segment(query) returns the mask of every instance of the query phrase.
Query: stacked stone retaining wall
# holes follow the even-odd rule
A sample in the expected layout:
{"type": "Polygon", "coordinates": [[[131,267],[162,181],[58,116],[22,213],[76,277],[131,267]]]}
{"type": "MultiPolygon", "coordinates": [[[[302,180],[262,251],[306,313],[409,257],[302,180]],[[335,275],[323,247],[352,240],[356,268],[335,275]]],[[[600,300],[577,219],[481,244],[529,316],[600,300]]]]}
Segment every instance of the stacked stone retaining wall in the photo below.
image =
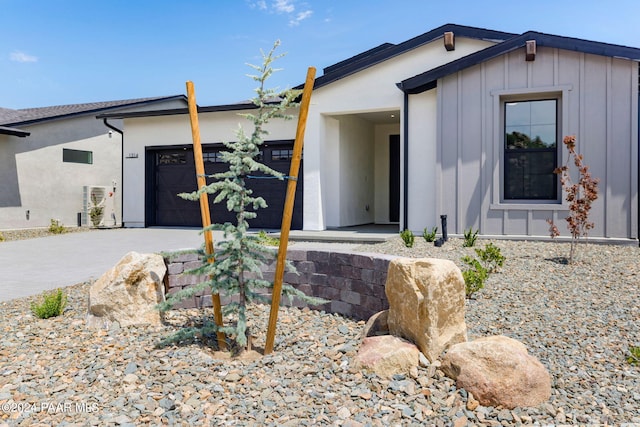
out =
{"type": "MultiPolygon", "coordinates": [[[[389,262],[395,257],[381,254],[364,254],[328,251],[293,249],[287,252],[287,259],[297,268],[297,273],[286,272],[283,280],[309,295],[319,297],[329,301],[323,305],[309,307],[332,313],[336,313],[360,320],[365,320],[376,313],[389,307],[385,294],[385,286],[389,262]]],[[[202,264],[197,252],[183,252],[164,255],[167,266],[167,274],[165,278],[165,291],[169,294],[204,281],[207,277],[186,273],[202,264]]],[[[204,291],[192,298],[181,302],[179,308],[207,307],[212,305],[210,294],[204,291]]],[[[263,277],[271,282],[274,278],[275,260],[263,270],[263,277]]],[[[302,307],[306,303],[294,299],[291,305],[302,307]]],[[[288,298],[281,298],[282,305],[288,305],[288,298]]],[[[223,296],[222,301],[224,305],[229,300],[223,296]]]]}

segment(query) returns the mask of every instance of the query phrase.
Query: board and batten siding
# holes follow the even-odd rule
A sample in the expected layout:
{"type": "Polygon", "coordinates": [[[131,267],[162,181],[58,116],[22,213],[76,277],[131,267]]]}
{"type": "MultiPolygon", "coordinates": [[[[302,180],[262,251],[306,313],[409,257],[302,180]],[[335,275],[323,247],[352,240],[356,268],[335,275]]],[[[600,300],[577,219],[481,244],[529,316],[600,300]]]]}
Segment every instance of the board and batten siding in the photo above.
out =
{"type": "Polygon", "coordinates": [[[594,203],[590,218],[596,225],[589,235],[596,238],[638,239],[638,62],[539,46],[535,61],[526,62],[522,48],[438,80],[437,190],[436,211],[448,215],[449,232],[460,234],[471,226],[484,235],[507,236],[549,236],[547,218],[554,218],[563,236],[569,236],[564,219],[568,211],[563,195],[561,203],[505,203],[502,199],[503,104],[505,99],[533,99],[550,96],[559,98],[559,163],[565,163],[568,155],[561,139],[567,135],[576,135],[578,148],[593,175],[600,179],[598,200],[594,203]]]}

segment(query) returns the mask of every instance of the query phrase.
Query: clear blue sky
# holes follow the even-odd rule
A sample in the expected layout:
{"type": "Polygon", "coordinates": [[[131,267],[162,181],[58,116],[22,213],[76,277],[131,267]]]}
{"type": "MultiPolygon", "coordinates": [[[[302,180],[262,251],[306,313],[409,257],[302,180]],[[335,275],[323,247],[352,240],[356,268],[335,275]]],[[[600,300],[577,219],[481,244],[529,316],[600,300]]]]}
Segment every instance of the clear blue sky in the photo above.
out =
{"type": "Polygon", "coordinates": [[[235,102],[252,97],[255,84],[245,75],[251,71],[246,63],[260,64],[260,49],[269,50],[276,39],[281,40],[280,52],[288,54],[274,65],[282,70],[271,81],[271,86],[291,87],[304,82],[307,68],[314,65],[322,75],[322,68],[386,42],[399,43],[447,23],[466,25],[517,33],[531,30],[640,48],[640,1],[553,0],[521,1],[476,0],[472,1],[412,0],[383,1],[379,0],[111,0],[0,0],[0,108],[22,108],[181,94],[185,93],[185,81],[193,80],[199,105],[215,105],[235,102]]]}

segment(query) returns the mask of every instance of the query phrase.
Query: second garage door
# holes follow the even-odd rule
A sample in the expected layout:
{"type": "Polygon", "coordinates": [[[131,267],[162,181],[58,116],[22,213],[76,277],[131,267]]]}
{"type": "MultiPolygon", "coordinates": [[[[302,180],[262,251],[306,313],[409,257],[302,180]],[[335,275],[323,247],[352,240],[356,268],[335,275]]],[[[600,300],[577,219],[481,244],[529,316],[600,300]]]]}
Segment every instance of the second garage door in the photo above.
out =
{"type": "MultiPolygon", "coordinates": [[[[152,148],[147,151],[147,199],[146,206],[148,226],[201,226],[200,208],[198,202],[184,200],[176,195],[184,192],[189,193],[197,189],[193,151],[190,146],[166,148],[152,148]]],[[[260,179],[261,174],[256,173],[257,178],[247,179],[247,186],[253,190],[254,194],[261,196],[266,200],[268,208],[258,210],[258,217],[249,221],[250,227],[258,229],[280,229],[287,185],[287,180],[267,179],[260,179]]],[[[282,173],[288,174],[293,151],[293,141],[267,142],[261,149],[261,162],[282,173]]],[[[226,170],[227,164],[220,161],[220,152],[226,149],[220,145],[204,145],[203,152],[206,173],[211,174],[226,170]]],[[[213,223],[235,222],[235,215],[227,210],[225,203],[213,204],[214,195],[209,196],[211,214],[213,223]]],[[[297,182],[297,188],[291,229],[302,229],[302,178],[297,182]]],[[[303,176],[302,163],[298,177],[303,176]]]]}

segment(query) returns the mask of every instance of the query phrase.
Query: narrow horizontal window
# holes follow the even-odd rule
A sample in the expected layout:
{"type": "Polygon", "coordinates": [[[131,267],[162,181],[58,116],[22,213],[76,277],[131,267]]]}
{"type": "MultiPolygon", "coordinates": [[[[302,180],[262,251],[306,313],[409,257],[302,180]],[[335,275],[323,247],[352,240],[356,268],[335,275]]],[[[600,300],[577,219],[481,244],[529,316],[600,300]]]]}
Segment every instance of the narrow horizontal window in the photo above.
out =
{"type": "Polygon", "coordinates": [[[157,153],[157,165],[169,165],[186,164],[187,160],[186,153],[182,152],[176,153],[157,153]]]}
{"type": "Polygon", "coordinates": [[[220,163],[223,161],[222,158],[222,153],[218,152],[204,152],[203,155],[203,161],[206,163],[220,163]]]}
{"type": "Polygon", "coordinates": [[[278,161],[291,160],[293,156],[293,150],[291,149],[273,149],[271,152],[271,160],[274,161],[278,161]]]}
{"type": "Polygon", "coordinates": [[[93,155],[92,151],[77,150],[71,149],[63,149],[63,162],[75,163],[88,164],[93,164],[93,155]]]}

